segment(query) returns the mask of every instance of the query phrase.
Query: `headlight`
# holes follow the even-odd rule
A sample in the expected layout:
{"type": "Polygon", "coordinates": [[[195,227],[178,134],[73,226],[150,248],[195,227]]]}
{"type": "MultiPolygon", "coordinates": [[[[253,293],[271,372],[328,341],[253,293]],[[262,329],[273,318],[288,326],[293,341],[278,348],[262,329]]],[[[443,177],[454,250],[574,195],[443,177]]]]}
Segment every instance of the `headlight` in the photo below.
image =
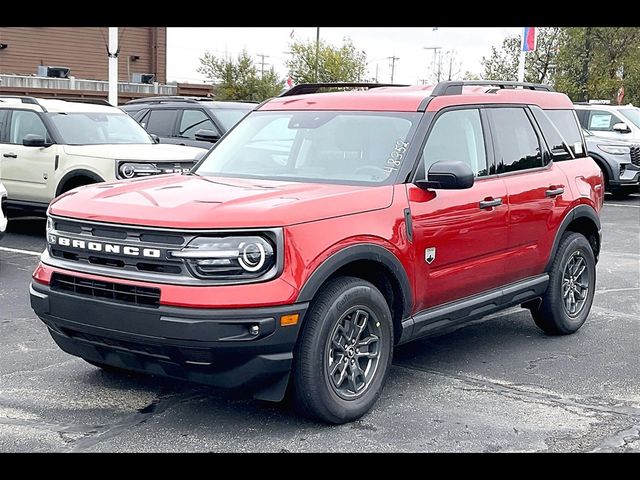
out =
{"type": "Polygon", "coordinates": [[[47,216],[46,225],[46,236],[48,243],[55,243],[55,237],[54,239],[51,233],[54,229],[54,223],[51,217],[47,216]]]}
{"type": "Polygon", "coordinates": [[[629,154],[630,152],[630,147],[626,146],[608,145],[598,145],[598,148],[602,151],[611,154],[616,155],[620,155],[629,154]]]}
{"type": "Polygon", "coordinates": [[[184,259],[197,277],[224,279],[252,279],[262,277],[270,273],[275,273],[276,259],[274,247],[270,241],[260,236],[234,236],[232,237],[198,237],[193,240],[183,250],[170,252],[171,257],[184,259]]]}
{"type": "Polygon", "coordinates": [[[124,162],[125,163],[120,163],[117,169],[118,178],[131,179],[129,178],[155,175],[163,172],[153,164],[142,163],[124,162]]]}

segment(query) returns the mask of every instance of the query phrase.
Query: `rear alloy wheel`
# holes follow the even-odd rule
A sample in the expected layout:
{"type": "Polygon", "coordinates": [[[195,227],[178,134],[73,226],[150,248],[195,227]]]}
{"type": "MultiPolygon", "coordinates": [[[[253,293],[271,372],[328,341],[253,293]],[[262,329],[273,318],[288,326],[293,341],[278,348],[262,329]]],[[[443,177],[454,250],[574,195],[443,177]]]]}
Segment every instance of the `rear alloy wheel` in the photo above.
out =
{"type": "Polygon", "coordinates": [[[535,322],[542,330],[549,334],[558,335],[574,333],[583,325],[590,311],[594,296],[595,290],[596,273],[594,253],[588,241],[582,234],[573,232],[566,232],[561,239],[549,276],[549,284],[540,304],[531,306],[531,312],[535,322]]]}
{"type": "Polygon", "coordinates": [[[326,422],[338,424],[354,420],[366,413],[374,405],[382,390],[391,364],[393,348],[393,327],[391,313],[384,297],[374,285],[362,279],[351,277],[339,277],[326,284],[315,297],[306,316],[294,356],[293,381],[296,405],[303,413],[326,422]]]}

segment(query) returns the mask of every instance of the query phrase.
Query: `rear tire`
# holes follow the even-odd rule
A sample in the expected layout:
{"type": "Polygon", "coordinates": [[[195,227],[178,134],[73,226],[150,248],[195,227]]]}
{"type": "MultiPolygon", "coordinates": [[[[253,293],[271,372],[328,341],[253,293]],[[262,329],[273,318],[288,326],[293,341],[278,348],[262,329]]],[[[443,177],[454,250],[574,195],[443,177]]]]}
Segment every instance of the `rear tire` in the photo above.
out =
{"type": "Polygon", "coordinates": [[[574,333],[583,325],[590,311],[594,296],[596,278],[595,257],[589,242],[584,235],[573,232],[565,232],[561,238],[555,258],[551,267],[549,285],[538,306],[532,305],[531,312],[536,325],[546,333],[552,335],[562,335],[574,333]]]}
{"type": "Polygon", "coordinates": [[[355,420],[368,412],[377,400],[382,390],[391,365],[393,349],[393,326],[391,312],[383,295],[372,283],[353,277],[339,277],[324,285],[314,299],[308,312],[295,350],[293,370],[294,400],[297,408],[304,414],[329,423],[339,424],[355,420]]]}

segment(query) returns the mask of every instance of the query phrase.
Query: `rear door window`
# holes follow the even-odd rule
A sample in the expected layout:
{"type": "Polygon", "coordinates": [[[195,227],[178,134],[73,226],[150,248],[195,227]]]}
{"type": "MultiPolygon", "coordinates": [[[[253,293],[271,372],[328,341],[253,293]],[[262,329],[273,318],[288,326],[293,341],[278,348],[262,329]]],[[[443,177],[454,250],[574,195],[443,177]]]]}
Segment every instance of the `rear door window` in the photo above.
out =
{"type": "Polygon", "coordinates": [[[493,108],[487,109],[490,119],[498,174],[542,167],[543,165],[540,143],[535,130],[524,109],[519,107],[510,108],[493,108]]]}
{"type": "Polygon", "coordinates": [[[562,142],[563,137],[575,157],[582,157],[586,156],[579,124],[574,115],[574,111],[569,109],[561,110],[545,110],[544,113],[537,107],[532,107],[531,109],[553,155],[554,160],[563,160],[570,159],[571,155],[567,151],[562,142]]]}

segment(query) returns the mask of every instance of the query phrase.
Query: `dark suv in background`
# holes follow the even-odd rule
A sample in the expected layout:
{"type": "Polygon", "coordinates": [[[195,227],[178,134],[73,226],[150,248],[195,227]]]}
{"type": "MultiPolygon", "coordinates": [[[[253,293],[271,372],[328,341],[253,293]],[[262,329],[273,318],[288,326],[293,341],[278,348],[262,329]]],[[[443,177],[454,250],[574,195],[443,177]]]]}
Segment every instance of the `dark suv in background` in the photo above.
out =
{"type": "Polygon", "coordinates": [[[130,101],[120,107],[145,128],[149,133],[157,135],[162,143],[168,143],[206,148],[210,148],[218,139],[238,122],[250,111],[256,107],[257,103],[245,102],[232,102],[214,101],[207,98],[167,96],[138,99],[130,101]]]}

